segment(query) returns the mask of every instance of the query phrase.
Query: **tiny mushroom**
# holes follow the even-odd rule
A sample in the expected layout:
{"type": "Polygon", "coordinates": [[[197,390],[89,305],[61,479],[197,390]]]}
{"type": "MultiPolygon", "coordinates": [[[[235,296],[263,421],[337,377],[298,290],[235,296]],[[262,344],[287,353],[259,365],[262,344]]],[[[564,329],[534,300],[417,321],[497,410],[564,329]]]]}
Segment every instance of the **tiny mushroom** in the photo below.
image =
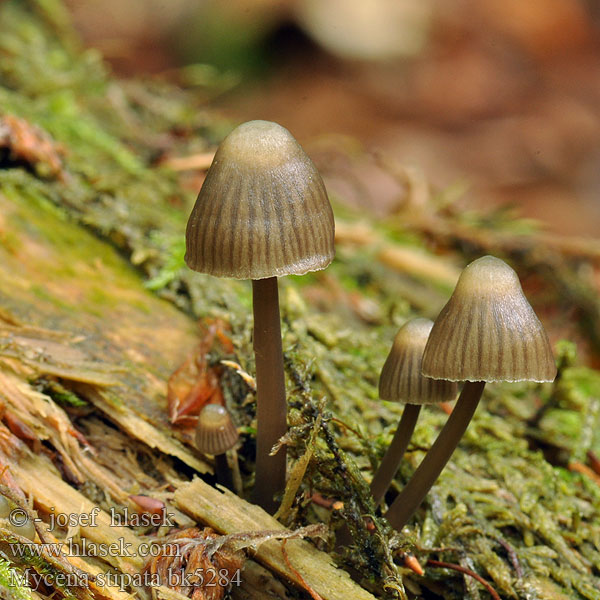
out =
{"type": "Polygon", "coordinates": [[[21,523],[9,524],[9,529],[18,535],[31,541],[34,541],[36,537],[36,532],[34,524],[30,519],[26,519],[21,523]]]}
{"type": "Polygon", "coordinates": [[[257,394],[257,442],[256,475],[253,499],[269,512],[276,510],[274,495],[285,487],[286,461],[285,447],[271,456],[272,448],[287,431],[287,412],[279,309],[277,277],[292,274],[300,275],[326,268],[334,257],[334,217],[323,182],[315,166],[297,142],[287,130],[276,123],[258,120],[245,123],[233,130],[219,146],[189,219],[186,232],[186,262],[191,269],[216,276],[252,280],[257,394]]]}
{"type": "Polygon", "coordinates": [[[232,490],[232,483],[231,472],[228,465],[226,452],[236,445],[239,439],[237,430],[227,409],[219,404],[206,404],[199,415],[196,433],[196,446],[201,453],[214,455],[215,459],[215,470],[218,483],[232,490]]]}
{"type": "Polygon", "coordinates": [[[426,377],[465,382],[458,401],[446,424],[408,483],[394,501],[386,515],[391,525],[399,531],[415,512],[441,472],[461,439],[477,407],[486,382],[503,381],[523,381],[552,382],[556,375],[556,366],[546,332],[524,295],[517,275],[513,269],[500,259],[490,256],[485,256],[470,263],[462,272],[452,296],[441,312],[433,326],[423,354],[422,371],[426,377]]]}
{"type": "Polygon", "coordinates": [[[11,503],[4,495],[0,495],[0,518],[5,519],[3,518],[8,518],[13,507],[11,503]]]}
{"type": "Polygon", "coordinates": [[[433,322],[424,318],[415,318],[404,324],[399,330],[394,340],[392,348],[382,369],[379,381],[379,395],[381,399],[405,403],[405,407],[395,435],[371,483],[371,491],[376,504],[380,503],[396,473],[414,430],[422,405],[440,403],[453,400],[456,396],[459,387],[453,382],[426,378],[421,373],[422,356],[433,322]]]}
{"type": "Polygon", "coordinates": [[[29,540],[34,541],[36,536],[36,532],[34,524],[25,511],[17,507],[17,505],[3,495],[0,495],[0,525],[8,529],[14,533],[29,540]]]}

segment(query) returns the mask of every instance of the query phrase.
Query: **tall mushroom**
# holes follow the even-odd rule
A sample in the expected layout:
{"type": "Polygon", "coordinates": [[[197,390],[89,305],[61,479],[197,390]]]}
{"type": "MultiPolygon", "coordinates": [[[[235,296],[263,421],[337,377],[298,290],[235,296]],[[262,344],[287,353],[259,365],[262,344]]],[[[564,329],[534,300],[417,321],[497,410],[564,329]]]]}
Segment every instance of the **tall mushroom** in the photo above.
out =
{"type": "Polygon", "coordinates": [[[379,395],[381,399],[402,402],[405,406],[401,419],[392,441],[371,483],[371,491],[376,504],[380,503],[396,473],[414,430],[422,405],[439,403],[452,400],[457,396],[457,384],[449,381],[439,381],[424,377],[421,373],[421,368],[423,352],[433,325],[431,320],[423,318],[416,318],[407,322],[399,329],[387,359],[382,369],[379,381],[379,395]]]}
{"type": "Polygon", "coordinates": [[[492,256],[485,256],[470,263],[461,274],[454,292],[433,325],[423,356],[422,373],[428,377],[453,381],[466,381],[456,405],[445,426],[413,475],[391,506],[386,516],[393,527],[400,530],[414,513],[445,466],[465,431],[477,407],[486,382],[501,381],[527,381],[546,382],[553,381],[556,375],[556,366],[546,332],[524,295],[518,277],[513,269],[501,260],[492,256]]]}
{"type": "Polygon", "coordinates": [[[323,182],[313,163],[289,132],[278,124],[265,121],[250,121],[239,126],[228,135],[219,147],[189,219],[186,232],[186,263],[194,270],[216,276],[252,280],[257,393],[257,439],[256,478],[253,499],[271,513],[277,507],[273,496],[285,486],[286,456],[284,448],[270,457],[273,446],[286,431],[287,406],[286,401],[279,310],[277,277],[292,274],[300,275],[326,268],[334,257],[334,217],[323,182]]]}

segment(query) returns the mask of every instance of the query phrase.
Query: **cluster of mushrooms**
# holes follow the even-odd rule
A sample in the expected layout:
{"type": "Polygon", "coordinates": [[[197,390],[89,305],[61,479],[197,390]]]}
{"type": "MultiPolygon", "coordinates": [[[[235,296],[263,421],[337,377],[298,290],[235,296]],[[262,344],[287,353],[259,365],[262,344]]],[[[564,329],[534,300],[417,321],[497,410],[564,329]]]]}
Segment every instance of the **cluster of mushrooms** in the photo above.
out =
{"type": "MultiPolygon", "coordinates": [[[[187,224],[185,260],[191,269],[216,276],[252,280],[257,399],[257,433],[256,474],[252,500],[273,514],[278,505],[275,498],[286,487],[286,455],[284,445],[274,454],[272,449],[287,430],[287,410],[279,310],[277,277],[292,274],[300,275],[326,268],[334,258],[334,218],[323,182],[313,163],[285,127],[266,121],[250,121],[234,129],[219,147],[187,224]]],[[[416,425],[421,406],[453,400],[458,392],[458,382],[465,382],[455,407],[430,450],[385,515],[392,526],[400,530],[410,519],[445,466],[464,433],[478,405],[486,382],[501,381],[553,381],[557,372],[547,334],[524,295],[515,271],[500,259],[486,255],[468,265],[461,274],[453,294],[435,322],[419,318],[407,322],[398,332],[380,377],[379,392],[381,399],[399,401],[406,405],[394,437],[370,486],[375,502],[379,505],[393,480],[416,425]]],[[[222,406],[208,405],[200,415],[196,439],[199,451],[215,455],[218,481],[228,486],[226,453],[237,441],[237,433],[228,413],[222,406]]]]}

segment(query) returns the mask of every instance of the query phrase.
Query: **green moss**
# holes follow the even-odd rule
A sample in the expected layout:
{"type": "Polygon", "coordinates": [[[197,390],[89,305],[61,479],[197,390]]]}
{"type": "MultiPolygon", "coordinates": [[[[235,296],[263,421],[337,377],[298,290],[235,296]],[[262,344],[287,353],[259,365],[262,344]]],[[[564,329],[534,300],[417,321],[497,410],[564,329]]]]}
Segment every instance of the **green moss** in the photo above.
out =
{"type": "Polygon", "coordinates": [[[32,383],[41,392],[51,397],[53,401],[65,406],[70,406],[80,408],[88,406],[88,403],[70,390],[65,387],[58,382],[51,379],[40,378],[32,383]]]}
{"type": "Polygon", "coordinates": [[[1,558],[0,559],[0,587],[2,587],[7,598],[7,600],[32,600],[32,596],[31,591],[27,585],[23,575],[18,570],[11,566],[9,562],[1,558]]]}
{"type": "Polygon", "coordinates": [[[37,285],[32,285],[29,291],[38,298],[52,304],[58,308],[64,310],[68,311],[72,311],[75,307],[75,306],[62,301],[57,298],[52,294],[50,294],[44,286],[35,284],[37,285]]]}
{"type": "Polygon", "coordinates": [[[4,247],[6,251],[13,255],[17,253],[20,247],[20,240],[18,236],[10,231],[0,231],[0,245],[4,247]]]}

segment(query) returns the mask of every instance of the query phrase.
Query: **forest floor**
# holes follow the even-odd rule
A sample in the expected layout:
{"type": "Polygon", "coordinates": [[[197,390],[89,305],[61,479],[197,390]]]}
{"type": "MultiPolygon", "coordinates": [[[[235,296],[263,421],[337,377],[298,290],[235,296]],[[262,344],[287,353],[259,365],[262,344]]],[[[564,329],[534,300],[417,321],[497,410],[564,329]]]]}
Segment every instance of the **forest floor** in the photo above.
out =
{"type": "MultiPolygon", "coordinates": [[[[2,493],[36,521],[38,542],[97,543],[97,552],[51,554],[1,523],[0,596],[11,599],[32,597],[125,598],[132,593],[169,597],[220,598],[226,589],[135,585],[138,574],[164,571],[172,563],[163,555],[148,559],[142,550],[187,535],[187,560],[201,560],[205,550],[243,570],[231,592],[235,598],[487,598],[492,593],[472,576],[477,573],[502,598],[600,599],[600,373],[596,369],[600,352],[600,243],[552,234],[506,210],[476,211],[464,204],[457,189],[434,189],[416,173],[382,156],[379,163],[402,191],[390,216],[382,221],[349,208],[343,197],[333,194],[337,257],[328,270],[280,281],[290,430],[286,438],[291,476],[276,520],[245,500],[252,485],[255,436],[250,284],[192,273],[183,262],[185,222],[216,146],[232,126],[206,107],[203,93],[175,87],[160,80],[114,79],[96,51],[83,49],[59,0],[8,0],[0,5],[0,365],[2,493]],[[415,315],[435,318],[448,298],[463,266],[482,254],[494,254],[513,265],[555,348],[560,373],[553,384],[491,384],[462,443],[416,516],[400,534],[393,532],[370,498],[368,483],[392,436],[402,407],[377,399],[378,376],[397,328],[415,315]],[[215,489],[211,460],[193,448],[195,415],[206,400],[224,402],[242,433],[237,456],[236,494],[215,489]],[[161,501],[173,520],[159,527],[111,520],[112,515],[151,509],[142,495],[161,501]],[[355,543],[338,554],[334,548],[334,530],[347,523],[355,543]],[[54,515],[91,515],[99,507],[94,525],[81,518],[52,528],[54,515]],[[42,583],[30,573],[29,586],[14,577],[29,567],[45,577],[42,583]],[[222,548],[200,535],[207,525],[217,532],[222,548]],[[425,569],[424,576],[411,571],[407,556],[414,555],[425,569]],[[105,551],[114,543],[127,543],[135,552],[105,551]],[[193,388],[195,404],[180,406],[193,388]]],[[[405,461],[385,501],[391,502],[431,444],[448,416],[440,407],[423,411],[405,461]]]]}

